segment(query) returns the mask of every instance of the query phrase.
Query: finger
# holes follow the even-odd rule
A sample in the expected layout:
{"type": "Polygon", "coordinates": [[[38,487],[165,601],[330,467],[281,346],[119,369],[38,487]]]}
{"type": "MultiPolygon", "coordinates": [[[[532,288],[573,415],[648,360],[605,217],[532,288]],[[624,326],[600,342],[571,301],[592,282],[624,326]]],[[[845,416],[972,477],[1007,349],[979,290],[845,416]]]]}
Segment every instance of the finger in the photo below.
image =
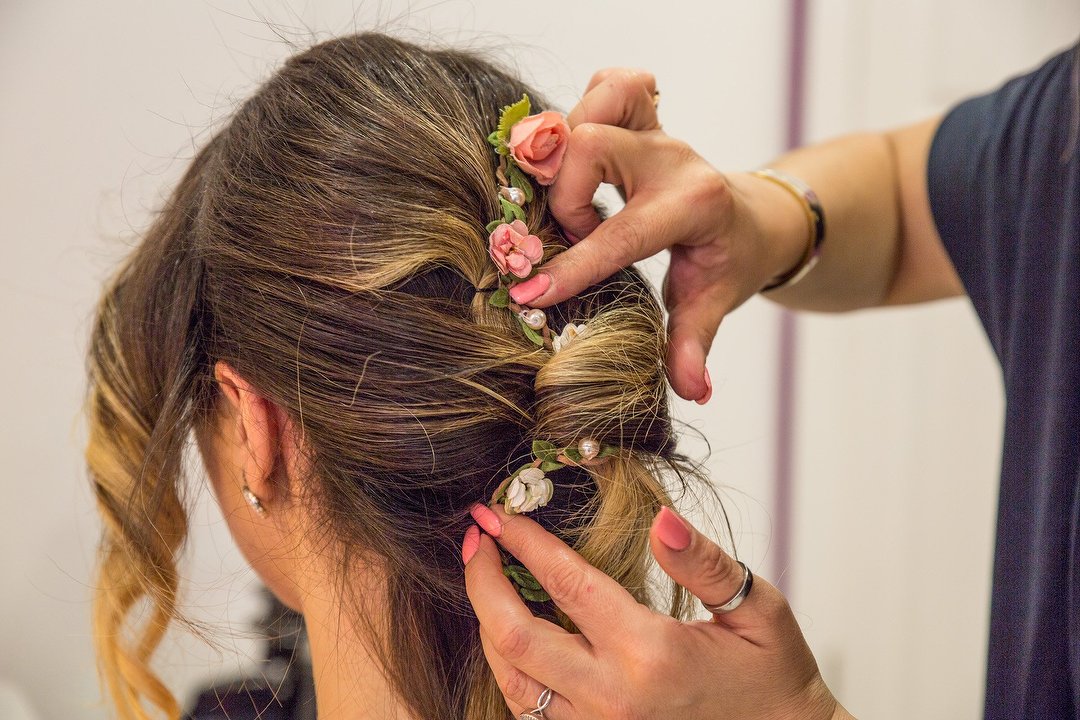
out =
{"type": "Polygon", "coordinates": [[[659,129],[656,105],[656,78],[649,72],[624,68],[619,68],[607,72],[603,78],[589,89],[567,116],[567,121],[571,128],[584,123],[593,123],[618,126],[630,130],[644,131],[659,129]]]}
{"type": "Polygon", "coordinates": [[[550,188],[548,198],[552,213],[566,231],[580,238],[587,237],[602,221],[593,205],[594,194],[602,181],[617,185],[632,182],[631,174],[627,172],[629,163],[644,152],[644,144],[642,134],[606,125],[590,123],[579,125],[571,133],[556,182],[550,188]]]}
{"type": "Polygon", "coordinates": [[[501,526],[497,542],[524,564],[556,604],[575,624],[589,644],[599,646],[621,645],[626,641],[624,628],[646,623],[652,615],[651,611],[641,605],[616,581],[588,563],[561,540],[524,515],[507,515],[500,505],[491,510],[501,526]]]}
{"type": "Polygon", "coordinates": [[[587,93],[614,73],[624,70],[633,70],[630,68],[618,66],[614,67],[603,68],[595,72],[590,79],[585,91],[587,93]]]}
{"type": "MultiPolygon", "coordinates": [[[[482,626],[480,636],[483,649],[488,664],[509,708],[514,716],[533,710],[538,707],[540,696],[548,687],[515,667],[495,651],[492,641],[482,626]]],[[[550,717],[566,720],[577,716],[573,703],[555,691],[545,712],[550,717]]]]}
{"type": "Polygon", "coordinates": [[[538,276],[542,276],[542,282],[534,278],[511,289],[510,293],[516,302],[534,307],[546,307],[580,294],[584,290],[637,261],[653,256],[678,239],[678,229],[670,226],[667,219],[679,215],[670,211],[663,200],[653,200],[646,211],[631,203],[624,209],[604,222],[591,233],[545,264],[538,276]]]}
{"type": "Polygon", "coordinates": [[[502,561],[497,546],[489,536],[481,535],[477,550],[465,567],[466,590],[481,626],[492,641],[492,648],[508,663],[541,682],[557,688],[576,687],[579,678],[587,677],[590,659],[587,641],[579,635],[574,635],[547,621],[533,616],[502,571],[502,561]]]}
{"type": "MultiPolygon", "coordinates": [[[[744,570],[737,562],[713,541],[698,531],[672,510],[665,506],[658,514],[649,533],[653,553],[661,567],[669,576],[704,603],[717,605],[726,603],[738,593],[744,580],[744,570]]],[[[731,612],[714,616],[716,621],[732,629],[747,631],[760,637],[770,637],[783,630],[777,610],[787,607],[786,602],[777,590],[763,580],[755,578],[751,591],[740,606],[731,612]]]]}
{"type": "Polygon", "coordinates": [[[648,71],[635,68],[629,68],[622,66],[603,68],[594,73],[586,87],[586,93],[595,87],[613,74],[624,71],[638,72],[648,74],[648,71]]]}
{"type": "Polygon", "coordinates": [[[517,286],[510,292],[516,302],[543,308],[572,296],[633,262],[649,257],[678,240],[677,236],[663,231],[672,218],[687,219],[693,216],[680,208],[666,208],[661,201],[644,194],[631,200],[623,210],[602,223],[592,204],[592,197],[601,182],[622,185],[629,196],[633,196],[637,165],[643,157],[655,159],[662,150],[649,135],[604,125],[584,124],[573,131],[558,179],[550,191],[549,201],[552,212],[568,233],[583,239],[545,265],[540,277],[517,286]],[[650,204],[648,213],[636,209],[635,203],[650,204]]]}
{"type": "Polygon", "coordinates": [[[710,399],[712,387],[705,364],[718,329],[725,316],[739,304],[739,291],[732,282],[718,282],[724,273],[723,268],[730,262],[725,253],[708,244],[700,246],[680,245],[671,248],[669,268],[663,283],[663,300],[668,312],[668,332],[667,365],[668,376],[674,390],[682,397],[703,404],[710,399]]]}

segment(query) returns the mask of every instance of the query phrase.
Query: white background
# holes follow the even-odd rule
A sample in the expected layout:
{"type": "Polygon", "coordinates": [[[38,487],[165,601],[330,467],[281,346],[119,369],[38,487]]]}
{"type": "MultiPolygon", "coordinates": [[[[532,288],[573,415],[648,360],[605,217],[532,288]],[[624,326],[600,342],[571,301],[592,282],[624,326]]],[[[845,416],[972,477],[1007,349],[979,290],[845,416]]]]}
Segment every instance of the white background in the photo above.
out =
{"type": "MultiPolygon", "coordinates": [[[[681,3],[549,1],[536,6],[499,1],[266,3],[0,0],[0,375],[4,383],[0,448],[0,630],[0,698],[19,695],[30,718],[105,718],[95,678],[88,614],[97,521],[82,463],[83,352],[94,302],[104,277],[133,242],[206,133],[286,55],[316,38],[371,28],[489,50],[568,108],[595,69],[618,64],[649,68],[660,78],[663,125],[723,170],[759,166],[782,149],[788,34],[788,3],[687,0],[681,3]]],[[[974,718],[980,715],[1002,406],[999,373],[967,301],[951,301],[934,307],[800,320],[794,546],[791,567],[774,568],[770,551],[774,445],[777,312],[755,299],[724,323],[709,363],[717,392],[707,409],[679,403],[676,413],[711,443],[710,471],[724,492],[740,552],[765,578],[785,573],[792,601],[831,686],[849,709],[864,718],[974,718]]],[[[1080,31],[1080,7],[1072,0],[812,1],[807,132],[811,140],[857,129],[883,128],[938,112],[965,94],[987,89],[1073,40],[1080,31]]],[[[201,494],[186,565],[186,609],[214,628],[216,648],[180,634],[167,640],[159,665],[182,698],[207,677],[240,669],[253,646],[241,630],[257,610],[252,581],[205,492],[201,494]]]]}

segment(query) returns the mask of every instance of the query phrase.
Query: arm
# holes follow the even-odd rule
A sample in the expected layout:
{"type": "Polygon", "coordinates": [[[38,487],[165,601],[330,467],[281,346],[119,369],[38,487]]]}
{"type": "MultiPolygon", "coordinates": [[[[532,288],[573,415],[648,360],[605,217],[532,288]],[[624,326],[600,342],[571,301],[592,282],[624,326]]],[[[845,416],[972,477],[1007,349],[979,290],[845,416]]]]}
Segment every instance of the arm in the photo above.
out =
{"type": "MultiPolygon", "coordinates": [[[[818,265],[795,286],[768,294],[769,298],[794,309],[837,311],[926,301],[963,294],[963,287],[942,244],[930,212],[926,176],[930,145],[941,118],[937,118],[884,134],[851,135],[824,144],[802,148],[782,157],[771,165],[804,179],[817,192],[825,211],[827,234],[818,265]]],[[[732,176],[732,185],[742,187],[760,217],[783,207],[794,217],[794,229],[773,229],[773,243],[786,251],[784,268],[795,266],[805,246],[805,227],[799,205],[784,189],[750,175],[732,176]]]]}

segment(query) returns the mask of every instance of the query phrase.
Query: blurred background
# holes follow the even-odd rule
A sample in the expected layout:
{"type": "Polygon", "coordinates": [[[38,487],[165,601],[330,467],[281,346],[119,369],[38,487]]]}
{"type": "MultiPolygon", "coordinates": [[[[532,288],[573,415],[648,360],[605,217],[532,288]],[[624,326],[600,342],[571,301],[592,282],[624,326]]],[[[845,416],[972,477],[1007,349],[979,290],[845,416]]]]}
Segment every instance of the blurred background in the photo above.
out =
{"type": "MultiPolygon", "coordinates": [[[[793,136],[811,141],[858,129],[883,129],[941,112],[965,95],[990,89],[1074,40],[1080,30],[1080,6],[1073,0],[821,0],[761,2],[694,0],[673,3],[549,0],[538,6],[490,0],[272,2],[0,1],[0,304],[3,327],[0,367],[4,385],[0,445],[0,717],[104,718],[89,633],[89,601],[98,524],[82,461],[85,342],[98,290],[210,131],[286,56],[318,39],[369,28],[491,52],[569,110],[595,70],[615,64],[647,68],[658,76],[664,129],[689,142],[719,169],[756,168],[781,152],[793,136]]],[[[961,299],[918,308],[787,319],[766,302],[755,298],[723,323],[709,362],[716,393],[707,407],[677,402],[676,415],[687,424],[686,451],[707,459],[733,525],[735,546],[755,571],[784,587],[834,692],[859,718],[977,718],[981,713],[1002,406],[1000,373],[969,303],[961,299]]],[[[251,625],[264,611],[257,581],[236,552],[209,493],[201,490],[185,562],[184,610],[203,625],[211,642],[178,631],[165,641],[157,665],[183,700],[206,683],[250,669],[263,652],[251,625]]],[[[690,504],[696,518],[716,517],[716,507],[690,504]]],[[[661,259],[646,264],[654,279],[663,276],[661,259]]]]}

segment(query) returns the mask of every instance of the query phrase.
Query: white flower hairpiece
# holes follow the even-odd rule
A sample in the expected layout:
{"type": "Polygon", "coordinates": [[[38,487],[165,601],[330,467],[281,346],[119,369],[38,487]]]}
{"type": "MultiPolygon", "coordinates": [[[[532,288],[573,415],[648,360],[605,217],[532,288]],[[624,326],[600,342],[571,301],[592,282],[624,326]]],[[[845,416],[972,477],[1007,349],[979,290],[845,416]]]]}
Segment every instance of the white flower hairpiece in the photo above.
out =
{"type": "MultiPolygon", "coordinates": [[[[533,441],[532,446],[534,461],[521,467],[499,484],[491,498],[491,504],[501,503],[506,513],[511,515],[533,511],[548,504],[553,495],[554,485],[546,474],[570,465],[582,466],[617,453],[617,448],[603,445],[593,438],[583,438],[574,446],[559,448],[547,441],[533,441]]],[[[504,558],[503,572],[516,586],[519,594],[527,600],[535,602],[543,602],[551,599],[529,571],[522,566],[510,563],[504,558]]]]}
{"type": "Polygon", "coordinates": [[[559,448],[549,441],[537,440],[532,443],[533,461],[520,467],[500,483],[491,497],[491,503],[502,503],[507,514],[530,512],[547,504],[553,495],[553,485],[546,474],[569,466],[581,466],[616,454],[617,448],[603,445],[593,438],[583,438],[576,445],[559,448]]]}
{"type": "Polygon", "coordinates": [[[529,512],[546,505],[553,495],[553,485],[551,481],[539,467],[528,467],[512,478],[505,491],[504,508],[508,514],[529,512]]]}
{"type": "Polygon", "coordinates": [[[585,334],[586,330],[586,325],[569,323],[563,329],[561,333],[552,339],[553,351],[556,353],[567,347],[571,342],[585,334]]]}

